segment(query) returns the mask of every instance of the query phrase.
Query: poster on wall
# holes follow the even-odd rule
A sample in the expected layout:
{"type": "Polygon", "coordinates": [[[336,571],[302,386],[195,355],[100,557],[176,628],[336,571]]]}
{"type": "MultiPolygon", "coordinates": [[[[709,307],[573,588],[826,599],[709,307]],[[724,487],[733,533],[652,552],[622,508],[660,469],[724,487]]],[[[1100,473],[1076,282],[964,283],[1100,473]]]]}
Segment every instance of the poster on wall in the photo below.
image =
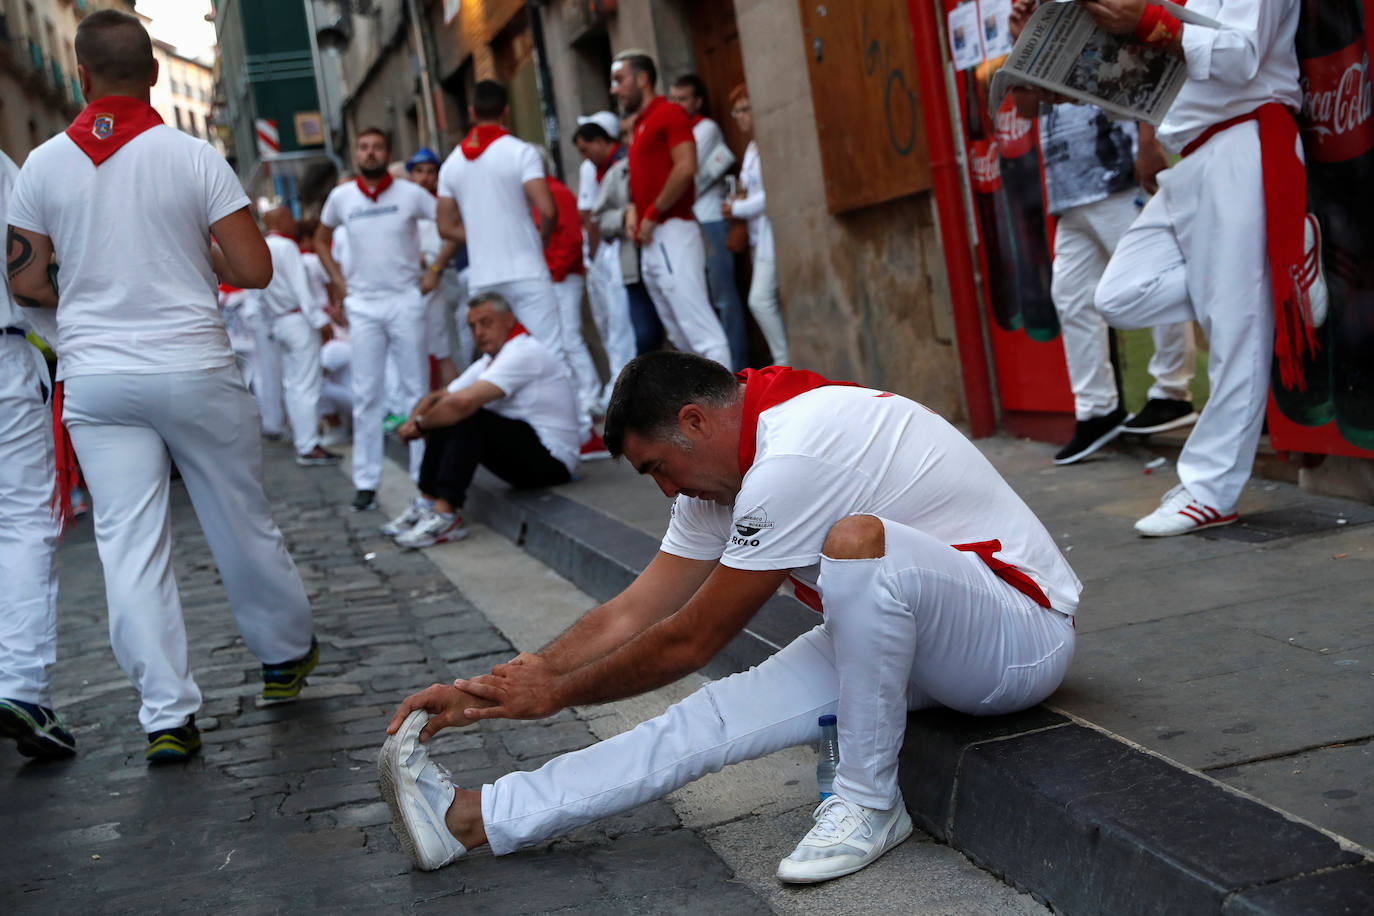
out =
{"type": "Polygon", "coordinates": [[[1275,367],[1271,387],[1270,432],[1272,445],[1280,450],[1374,457],[1374,262],[1368,254],[1374,247],[1374,96],[1369,69],[1371,40],[1365,0],[1329,0],[1320,4],[1304,4],[1296,39],[1304,96],[1299,122],[1307,162],[1308,208],[1320,223],[1322,258],[1328,294],[1325,319],[1317,329],[1317,352],[1305,359],[1305,386],[1285,387],[1275,367]]]}
{"type": "Polygon", "coordinates": [[[1010,54],[1014,43],[1011,37],[1009,23],[1013,0],[979,0],[980,15],[985,56],[989,60],[995,60],[1010,54]]]}
{"type": "Polygon", "coordinates": [[[980,29],[978,3],[974,2],[961,3],[948,13],[948,38],[951,56],[956,70],[961,71],[968,70],[981,64],[985,59],[980,29]]]}

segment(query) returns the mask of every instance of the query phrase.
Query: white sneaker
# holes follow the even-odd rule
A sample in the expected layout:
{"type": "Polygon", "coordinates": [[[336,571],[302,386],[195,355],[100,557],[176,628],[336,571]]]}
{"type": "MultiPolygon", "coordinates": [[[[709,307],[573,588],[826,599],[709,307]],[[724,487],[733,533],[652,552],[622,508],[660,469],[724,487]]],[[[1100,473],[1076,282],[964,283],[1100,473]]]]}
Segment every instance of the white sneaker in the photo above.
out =
{"type": "Polygon", "coordinates": [[[1238,520],[1238,515],[1234,512],[1224,515],[1213,507],[1207,506],[1194,498],[1182,483],[1165,493],[1159,507],[1149,515],[1137,521],[1133,527],[1140,535],[1148,537],[1163,537],[1183,534],[1207,528],[1231,524],[1238,520]]]}
{"type": "Polygon", "coordinates": [[[466,848],[451,834],[446,825],[445,816],[455,797],[455,791],[449,773],[445,768],[429,759],[426,747],[419,742],[418,736],[431,717],[423,710],[411,712],[397,732],[384,742],[378,761],[379,785],[382,796],[391,811],[393,830],[401,846],[419,869],[429,871],[445,866],[466,853],[466,848]]]}
{"type": "Polygon", "coordinates": [[[895,807],[887,811],[865,807],[833,795],[820,803],[813,813],[816,823],[791,854],[780,862],[777,875],[780,880],[791,883],[816,883],[856,872],[869,864],[910,836],[914,827],[900,797],[895,807]]]}
{"type": "Polygon", "coordinates": [[[386,536],[394,538],[414,528],[427,514],[429,508],[417,502],[413,501],[402,513],[380,528],[381,533],[386,536]]]}
{"type": "Polygon", "coordinates": [[[455,514],[447,515],[430,510],[424,510],[424,516],[410,529],[395,537],[395,543],[402,548],[419,549],[465,538],[468,532],[463,528],[461,516],[455,514]]]}
{"type": "Polygon", "coordinates": [[[1309,298],[1314,328],[1323,327],[1327,317],[1329,302],[1328,289],[1324,273],[1320,224],[1315,214],[1307,213],[1305,222],[1304,261],[1297,273],[1297,281],[1301,290],[1305,290],[1309,298]]]}

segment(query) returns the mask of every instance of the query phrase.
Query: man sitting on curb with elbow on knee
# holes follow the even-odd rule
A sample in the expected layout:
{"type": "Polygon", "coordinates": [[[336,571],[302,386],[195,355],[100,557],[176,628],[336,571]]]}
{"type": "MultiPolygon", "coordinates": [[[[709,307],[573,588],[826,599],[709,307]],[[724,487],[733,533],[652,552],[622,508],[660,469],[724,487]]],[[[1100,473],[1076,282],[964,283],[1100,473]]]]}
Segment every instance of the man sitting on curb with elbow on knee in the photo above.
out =
{"type": "Polygon", "coordinates": [[[832,796],[816,809],[816,824],[778,868],[784,882],[818,882],[859,870],[908,837],[912,828],[897,785],[897,766],[908,710],[941,705],[975,715],[1007,714],[1040,703],[1058,687],[1074,652],[1073,617],[1082,587],[1047,531],[977,449],[938,415],[905,398],[779,367],[733,374],[715,362],[685,353],[661,352],[638,357],[621,372],[606,419],[606,443],[676,502],[659,554],[624,592],[585,616],[537,654],[524,653],[482,677],[429,688],[408,698],[393,717],[379,763],[381,786],[402,845],[421,869],[439,868],[484,842],[501,855],[641,804],[728,764],[819,739],[818,716],[838,715],[840,758],[832,796]],[[534,772],[514,772],[479,790],[458,788],[421,743],[442,728],[489,718],[542,718],[566,707],[608,701],[655,690],[701,668],[731,640],[788,577],[799,599],[825,615],[822,622],[755,668],[708,684],[667,712],[607,741],[556,758],[534,772]]]}
{"type": "Polygon", "coordinates": [[[466,315],[477,348],[483,355],[447,387],[422,397],[397,433],[404,442],[426,436],[427,443],[420,471],[419,494],[413,504],[381,530],[403,547],[419,549],[466,536],[458,513],[479,463],[513,486],[521,488],[549,486],[568,482],[579,460],[581,436],[573,382],[564,360],[527,332],[516,319],[508,302],[498,294],[485,292],[470,301],[466,315]]]}

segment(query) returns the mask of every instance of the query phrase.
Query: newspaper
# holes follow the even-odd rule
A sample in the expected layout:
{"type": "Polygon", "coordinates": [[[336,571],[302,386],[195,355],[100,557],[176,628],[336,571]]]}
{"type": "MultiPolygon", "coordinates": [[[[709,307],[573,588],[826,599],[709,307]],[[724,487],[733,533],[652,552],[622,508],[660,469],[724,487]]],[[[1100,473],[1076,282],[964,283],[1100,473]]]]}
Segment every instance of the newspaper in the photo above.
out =
{"type": "MultiPolygon", "coordinates": [[[[1007,92],[1016,84],[1035,85],[1069,98],[1097,106],[1114,116],[1160,124],[1187,79],[1186,62],[1165,50],[1144,44],[1130,35],[1112,35],[1100,30],[1087,12],[1074,0],[1056,0],[1041,5],[1028,21],[1005,64],[994,74],[990,88],[991,110],[999,109],[1007,92]]],[[[1182,22],[1216,28],[1219,23],[1170,2],[1161,3],[1182,22]]]]}

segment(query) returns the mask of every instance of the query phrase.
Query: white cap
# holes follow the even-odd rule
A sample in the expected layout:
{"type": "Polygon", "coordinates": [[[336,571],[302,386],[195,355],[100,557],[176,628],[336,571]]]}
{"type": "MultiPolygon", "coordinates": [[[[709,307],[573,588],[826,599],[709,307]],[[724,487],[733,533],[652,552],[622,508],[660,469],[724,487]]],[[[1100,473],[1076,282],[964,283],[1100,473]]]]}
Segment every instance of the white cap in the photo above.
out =
{"type": "Polygon", "coordinates": [[[620,136],[620,118],[615,114],[605,109],[586,116],[578,116],[577,123],[579,127],[585,124],[592,123],[598,125],[614,140],[620,136]]]}

